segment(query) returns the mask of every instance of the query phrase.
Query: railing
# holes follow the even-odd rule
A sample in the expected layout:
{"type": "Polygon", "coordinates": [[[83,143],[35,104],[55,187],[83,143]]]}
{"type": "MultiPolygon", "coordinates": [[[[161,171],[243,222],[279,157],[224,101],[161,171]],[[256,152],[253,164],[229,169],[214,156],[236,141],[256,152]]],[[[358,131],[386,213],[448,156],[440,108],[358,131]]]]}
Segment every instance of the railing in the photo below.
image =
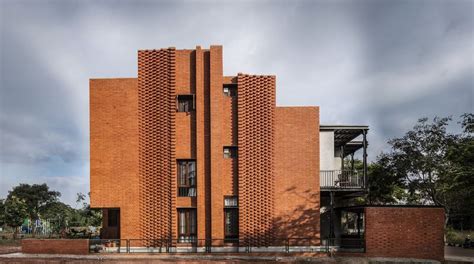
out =
{"type": "Polygon", "coordinates": [[[198,239],[188,242],[183,243],[178,239],[91,239],[89,243],[91,253],[282,253],[305,252],[325,253],[329,251],[329,243],[324,243],[325,245],[321,245],[321,238],[276,238],[271,240],[257,239],[198,239]]]}
{"type": "Polygon", "coordinates": [[[365,187],[364,180],[364,176],[362,171],[352,170],[321,170],[320,173],[320,188],[339,189],[344,189],[363,188],[365,187]]]}

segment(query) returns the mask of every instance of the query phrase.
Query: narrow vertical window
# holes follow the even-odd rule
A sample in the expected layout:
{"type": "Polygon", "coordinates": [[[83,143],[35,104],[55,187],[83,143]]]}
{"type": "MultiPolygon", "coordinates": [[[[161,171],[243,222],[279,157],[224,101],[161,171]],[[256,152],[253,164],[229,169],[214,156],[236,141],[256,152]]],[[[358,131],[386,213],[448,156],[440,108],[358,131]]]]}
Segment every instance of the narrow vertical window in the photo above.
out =
{"type": "Polygon", "coordinates": [[[231,242],[239,237],[239,232],[238,209],[238,200],[237,196],[225,196],[224,199],[224,231],[225,239],[231,242]]]}
{"type": "Polygon", "coordinates": [[[183,197],[196,197],[196,162],[187,160],[178,160],[178,196],[183,197]]]}
{"type": "Polygon", "coordinates": [[[183,209],[178,209],[178,241],[181,243],[189,243],[194,242],[196,241],[196,237],[197,229],[196,209],[182,208],[183,209]]]}

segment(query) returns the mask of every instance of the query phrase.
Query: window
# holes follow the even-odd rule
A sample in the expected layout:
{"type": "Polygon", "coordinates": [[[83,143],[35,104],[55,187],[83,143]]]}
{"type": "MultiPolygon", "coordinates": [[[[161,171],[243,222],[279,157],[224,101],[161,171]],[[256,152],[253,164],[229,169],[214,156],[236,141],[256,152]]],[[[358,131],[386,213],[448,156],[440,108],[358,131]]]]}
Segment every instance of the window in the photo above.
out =
{"type": "Polygon", "coordinates": [[[236,196],[224,196],[224,207],[237,207],[238,205],[238,197],[236,196]]]}
{"type": "Polygon", "coordinates": [[[178,196],[183,197],[196,197],[196,162],[187,160],[178,160],[178,196]]]}
{"type": "Polygon", "coordinates": [[[237,85],[235,84],[225,84],[223,87],[223,91],[224,95],[231,97],[233,97],[237,95],[237,85]]]}
{"type": "Polygon", "coordinates": [[[178,209],[178,242],[183,243],[188,243],[195,242],[196,240],[196,221],[197,223],[196,216],[196,209],[191,209],[185,208],[187,209],[178,209]]]}
{"type": "Polygon", "coordinates": [[[116,227],[118,226],[119,216],[119,209],[108,209],[108,213],[107,217],[108,223],[108,227],[116,227]]]}
{"type": "Polygon", "coordinates": [[[223,152],[224,154],[224,158],[233,158],[237,157],[237,147],[233,147],[229,146],[231,147],[224,147],[223,152]]]}
{"type": "Polygon", "coordinates": [[[194,95],[178,95],[177,98],[177,111],[180,112],[190,112],[195,110],[195,105],[194,95]]]}
{"type": "Polygon", "coordinates": [[[238,203],[238,197],[236,196],[225,196],[224,199],[224,223],[225,239],[237,239],[239,230],[238,227],[238,207],[237,209],[238,203]]]}
{"type": "Polygon", "coordinates": [[[236,208],[226,208],[224,209],[225,217],[225,238],[228,239],[237,239],[238,237],[238,209],[236,208]]]}

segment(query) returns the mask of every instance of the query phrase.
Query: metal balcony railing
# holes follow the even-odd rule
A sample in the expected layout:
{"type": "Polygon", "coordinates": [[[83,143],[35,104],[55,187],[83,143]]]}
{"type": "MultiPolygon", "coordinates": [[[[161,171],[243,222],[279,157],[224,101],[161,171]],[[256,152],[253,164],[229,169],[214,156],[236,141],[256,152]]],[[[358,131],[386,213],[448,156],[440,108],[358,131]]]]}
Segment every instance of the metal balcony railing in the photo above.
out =
{"type": "Polygon", "coordinates": [[[365,188],[365,185],[363,171],[353,170],[324,170],[320,172],[320,187],[328,189],[344,189],[365,188]]]}

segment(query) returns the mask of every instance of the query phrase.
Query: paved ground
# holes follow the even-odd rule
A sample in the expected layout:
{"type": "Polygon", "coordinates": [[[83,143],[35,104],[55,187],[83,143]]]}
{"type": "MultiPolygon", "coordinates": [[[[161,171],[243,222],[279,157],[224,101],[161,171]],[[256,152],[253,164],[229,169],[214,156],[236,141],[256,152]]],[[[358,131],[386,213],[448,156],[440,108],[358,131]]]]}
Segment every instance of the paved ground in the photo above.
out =
{"type": "Polygon", "coordinates": [[[462,261],[467,262],[474,263],[474,249],[466,249],[459,247],[450,247],[446,246],[445,249],[445,259],[453,261],[462,261]]]}

